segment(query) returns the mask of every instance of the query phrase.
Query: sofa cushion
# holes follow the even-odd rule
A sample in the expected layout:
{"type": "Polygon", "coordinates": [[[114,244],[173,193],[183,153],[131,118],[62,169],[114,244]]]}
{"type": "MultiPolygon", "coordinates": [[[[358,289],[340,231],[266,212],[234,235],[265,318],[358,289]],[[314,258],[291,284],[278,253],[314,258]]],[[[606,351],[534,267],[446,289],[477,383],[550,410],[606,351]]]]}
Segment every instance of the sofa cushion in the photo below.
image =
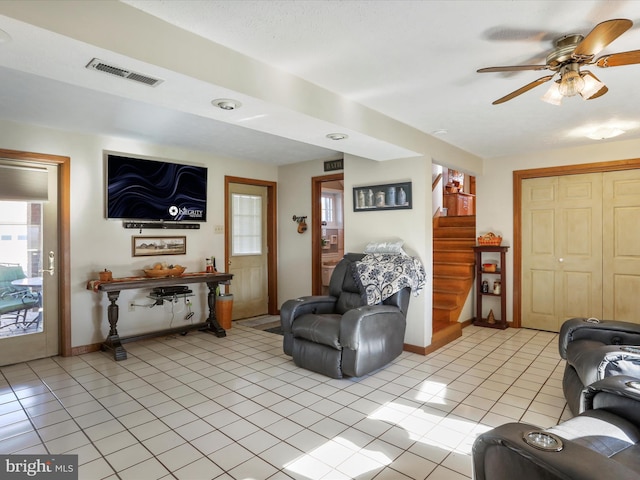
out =
{"type": "Polygon", "coordinates": [[[343,315],[337,314],[306,314],[297,318],[292,325],[292,333],[295,338],[301,338],[319,344],[329,346],[337,350],[342,350],[339,337],[340,333],[340,322],[343,315]]]}

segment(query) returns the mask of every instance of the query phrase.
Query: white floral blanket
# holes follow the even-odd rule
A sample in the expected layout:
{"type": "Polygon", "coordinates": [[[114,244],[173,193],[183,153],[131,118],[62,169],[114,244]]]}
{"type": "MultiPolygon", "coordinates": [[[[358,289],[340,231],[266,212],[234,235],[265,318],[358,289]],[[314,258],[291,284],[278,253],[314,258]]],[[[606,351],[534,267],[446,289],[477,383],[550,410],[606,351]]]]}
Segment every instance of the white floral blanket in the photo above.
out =
{"type": "Polygon", "coordinates": [[[368,254],[359,261],[355,262],[355,268],[354,277],[359,286],[361,291],[366,297],[368,306],[378,304],[404,288],[409,287],[415,296],[419,295],[426,282],[426,275],[424,267],[419,259],[405,254],[374,253],[368,254]]]}

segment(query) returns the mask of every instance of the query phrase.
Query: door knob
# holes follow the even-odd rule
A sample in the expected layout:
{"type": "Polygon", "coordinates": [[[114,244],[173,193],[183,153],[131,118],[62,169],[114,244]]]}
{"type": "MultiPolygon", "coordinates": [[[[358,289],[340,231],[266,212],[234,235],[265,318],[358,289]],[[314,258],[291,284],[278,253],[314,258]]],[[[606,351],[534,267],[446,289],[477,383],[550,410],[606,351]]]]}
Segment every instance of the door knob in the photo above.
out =
{"type": "Polygon", "coordinates": [[[562,262],[563,264],[564,260],[563,258],[559,258],[558,260],[561,264],[562,262]]]}

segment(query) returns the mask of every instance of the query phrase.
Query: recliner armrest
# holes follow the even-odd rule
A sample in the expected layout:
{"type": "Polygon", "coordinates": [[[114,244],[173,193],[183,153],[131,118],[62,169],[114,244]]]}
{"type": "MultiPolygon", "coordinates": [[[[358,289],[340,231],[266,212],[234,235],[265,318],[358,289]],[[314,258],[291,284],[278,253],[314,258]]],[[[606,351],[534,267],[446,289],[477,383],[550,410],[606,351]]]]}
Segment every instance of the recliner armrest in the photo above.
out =
{"type": "Polygon", "coordinates": [[[401,331],[403,338],[406,324],[406,319],[398,307],[389,305],[379,304],[371,306],[363,306],[349,311],[344,314],[340,326],[340,342],[343,348],[348,348],[352,350],[358,350],[360,341],[372,339],[381,335],[378,329],[383,328],[396,328],[401,331]]]}
{"type": "Polygon", "coordinates": [[[573,341],[583,339],[587,339],[597,341],[607,345],[640,345],[640,325],[622,321],[604,320],[581,318],[574,318],[563,322],[559,335],[559,353],[562,358],[566,359],[566,353],[568,344],[573,341]]]}
{"type": "Polygon", "coordinates": [[[638,478],[638,473],[619,463],[584,446],[570,440],[562,439],[563,447],[561,451],[543,451],[527,444],[523,439],[524,434],[532,430],[541,431],[538,427],[522,423],[507,423],[480,435],[473,444],[473,471],[475,480],[536,480],[542,478],[547,480],[562,479],[601,480],[605,474],[607,478],[630,480],[638,478]]]}
{"type": "Polygon", "coordinates": [[[617,375],[604,378],[588,386],[582,391],[581,398],[581,411],[596,409],[603,409],[609,411],[640,426],[640,379],[638,378],[625,375],[617,375]]]}
{"type": "Polygon", "coordinates": [[[337,298],[332,296],[305,296],[286,301],[281,307],[280,312],[281,323],[284,333],[291,333],[291,326],[294,319],[302,315],[311,313],[312,314],[318,313],[322,314],[335,312],[334,311],[337,298]]]}

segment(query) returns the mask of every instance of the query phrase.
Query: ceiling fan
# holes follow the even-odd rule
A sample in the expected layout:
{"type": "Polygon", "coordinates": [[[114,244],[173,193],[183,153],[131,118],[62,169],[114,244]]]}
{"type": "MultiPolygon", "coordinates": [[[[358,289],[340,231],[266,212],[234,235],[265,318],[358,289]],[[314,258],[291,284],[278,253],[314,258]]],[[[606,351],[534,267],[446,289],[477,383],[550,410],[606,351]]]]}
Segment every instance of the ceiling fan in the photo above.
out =
{"type": "Polygon", "coordinates": [[[640,50],[617,53],[602,56],[594,60],[594,57],[608,45],[628,30],[634,23],[629,19],[611,19],[598,24],[585,36],[578,34],[571,34],[562,36],[554,41],[555,49],[547,56],[545,65],[527,65],[490,67],[477,70],[478,73],[532,70],[551,70],[552,74],[540,78],[524,86],[493,102],[493,105],[504,103],[544,83],[551,81],[558,74],[559,78],[553,82],[550,89],[542,98],[546,102],[560,106],[563,97],[580,94],[584,100],[598,98],[606,93],[608,89],[594,74],[587,70],[580,71],[581,67],[592,65],[603,68],[635,64],[640,63],[640,50]]]}

